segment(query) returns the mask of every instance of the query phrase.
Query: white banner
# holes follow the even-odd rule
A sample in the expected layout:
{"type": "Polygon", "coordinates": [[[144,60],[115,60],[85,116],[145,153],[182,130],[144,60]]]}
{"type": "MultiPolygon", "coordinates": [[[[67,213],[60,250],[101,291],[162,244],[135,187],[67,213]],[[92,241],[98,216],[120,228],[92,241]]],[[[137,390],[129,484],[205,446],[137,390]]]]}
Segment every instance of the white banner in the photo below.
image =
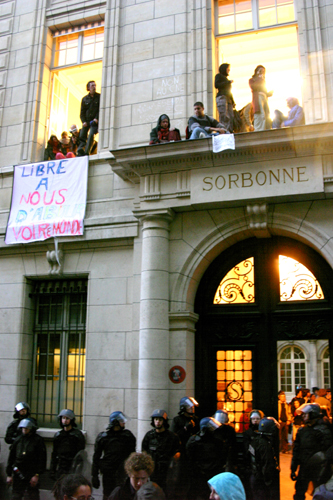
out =
{"type": "Polygon", "coordinates": [[[235,141],[234,134],[221,134],[217,135],[213,135],[212,137],[213,145],[213,152],[216,153],[220,152],[227,149],[231,149],[235,150],[235,141]]]}
{"type": "Polygon", "coordinates": [[[11,207],[5,239],[6,244],[26,243],[45,240],[52,237],[83,235],[84,228],[83,224],[85,213],[87,190],[88,164],[88,156],[64,159],[25,165],[15,166],[11,207]]]}

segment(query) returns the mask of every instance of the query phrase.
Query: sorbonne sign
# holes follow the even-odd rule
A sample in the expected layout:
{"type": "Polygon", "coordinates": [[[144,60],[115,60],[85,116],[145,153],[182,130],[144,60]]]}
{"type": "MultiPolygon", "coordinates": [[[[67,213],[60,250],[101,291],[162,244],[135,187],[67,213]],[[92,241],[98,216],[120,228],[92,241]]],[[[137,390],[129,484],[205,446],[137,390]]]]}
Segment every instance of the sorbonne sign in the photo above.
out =
{"type": "Polygon", "coordinates": [[[315,193],[322,193],[324,189],[323,184],[322,161],[320,157],[290,158],[282,160],[249,163],[235,166],[223,166],[212,168],[193,170],[191,174],[191,203],[210,203],[216,201],[228,201],[296,195],[315,193]]]}

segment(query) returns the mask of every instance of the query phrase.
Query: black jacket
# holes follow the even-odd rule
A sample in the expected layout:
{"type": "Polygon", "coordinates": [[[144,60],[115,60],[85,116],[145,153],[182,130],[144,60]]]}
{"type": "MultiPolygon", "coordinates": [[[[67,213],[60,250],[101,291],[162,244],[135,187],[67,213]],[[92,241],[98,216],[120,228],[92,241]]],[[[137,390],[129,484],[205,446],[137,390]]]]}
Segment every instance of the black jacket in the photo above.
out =
{"type": "Polygon", "coordinates": [[[300,427],[296,435],[296,438],[294,443],[293,454],[291,465],[291,471],[296,472],[298,466],[304,467],[312,456],[319,451],[326,451],[332,444],[332,437],[328,426],[321,422],[316,421],[313,425],[309,424],[303,427],[300,427]]]}
{"type": "Polygon", "coordinates": [[[154,429],[147,432],[142,441],[142,451],[145,451],[151,455],[155,464],[155,468],[151,478],[152,481],[156,481],[163,488],[163,483],[166,479],[166,477],[172,457],[180,450],[180,442],[178,436],[172,432],[168,430],[159,433],[154,429]]]}
{"type": "Polygon", "coordinates": [[[192,478],[197,482],[206,484],[210,478],[224,471],[225,459],[221,454],[221,443],[219,438],[215,435],[216,431],[211,432],[207,430],[204,435],[197,434],[189,439],[186,450],[191,472],[192,478]]]}
{"type": "Polygon", "coordinates": [[[236,449],[236,433],[234,427],[224,424],[214,431],[214,437],[220,441],[220,449],[221,459],[224,463],[225,471],[228,472],[233,472],[233,469],[236,464],[236,449]]]}
{"type": "Polygon", "coordinates": [[[99,116],[100,94],[96,92],[92,97],[89,93],[82,98],[81,105],[80,118],[82,123],[86,122],[88,123],[96,118],[98,121],[99,116]]]}
{"type": "Polygon", "coordinates": [[[195,434],[199,431],[198,417],[194,415],[190,417],[185,416],[182,412],[180,414],[173,418],[171,425],[170,430],[178,436],[180,440],[181,444],[182,450],[185,451],[187,442],[190,437],[195,434]]]}
{"type": "Polygon", "coordinates": [[[108,500],[134,500],[136,497],[136,491],[132,486],[130,482],[130,479],[128,478],[123,486],[119,486],[114,489],[110,495],[108,500]]]}
{"type": "Polygon", "coordinates": [[[231,91],[231,87],[232,83],[231,82],[225,75],[221,75],[219,72],[215,77],[215,88],[219,90],[218,91],[217,96],[221,96],[223,95],[229,97],[234,103],[233,97],[231,91]]]}
{"type": "Polygon", "coordinates": [[[50,468],[53,473],[55,473],[57,469],[67,475],[70,471],[73,460],[77,453],[85,448],[85,440],[81,431],[76,428],[73,428],[67,432],[63,429],[57,432],[54,437],[53,444],[53,449],[51,459],[51,464],[50,468]]]}
{"type": "Polygon", "coordinates": [[[46,467],[46,450],[43,438],[33,431],[28,434],[19,436],[15,441],[11,447],[6,470],[7,476],[13,476],[13,467],[17,467],[26,479],[29,479],[35,475],[43,473],[46,467]]]}
{"type": "Polygon", "coordinates": [[[123,463],[132,452],[135,452],[136,446],[136,439],[132,433],[132,432],[126,429],[118,431],[114,431],[112,428],[100,433],[99,433],[96,439],[93,457],[92,472],[92,476],[97,476],[100,470],[103,475],[105,473],[115,475],[120,467],[122,467],[123,463]]]}

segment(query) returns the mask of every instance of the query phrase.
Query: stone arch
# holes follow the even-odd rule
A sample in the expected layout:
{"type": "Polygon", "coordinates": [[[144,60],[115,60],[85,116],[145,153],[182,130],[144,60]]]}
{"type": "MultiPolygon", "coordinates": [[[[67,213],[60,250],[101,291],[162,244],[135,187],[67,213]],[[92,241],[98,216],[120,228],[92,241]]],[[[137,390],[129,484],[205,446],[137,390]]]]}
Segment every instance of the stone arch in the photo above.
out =
{"type": "MultiPolygon", "coordinates": [[[[195,246],[187,256],[171,289],[171,313],[182,311],[194,312],[194,303],[196,294],[201,278],[212,261],[226,249],[238,242],[256,236],[263,236],[260,232],[258,233],[244,210],[244,216],[236,218],[231,222],[222,223],[209,233],[203,236],[199,244],[195,246]]],[[[283,214],[275,210],[267,216],[267,236],[287,236],[312,248],[324,258],[333,269],[333,246],[332,239],[323,229],[295,216],[283,214]]]]}

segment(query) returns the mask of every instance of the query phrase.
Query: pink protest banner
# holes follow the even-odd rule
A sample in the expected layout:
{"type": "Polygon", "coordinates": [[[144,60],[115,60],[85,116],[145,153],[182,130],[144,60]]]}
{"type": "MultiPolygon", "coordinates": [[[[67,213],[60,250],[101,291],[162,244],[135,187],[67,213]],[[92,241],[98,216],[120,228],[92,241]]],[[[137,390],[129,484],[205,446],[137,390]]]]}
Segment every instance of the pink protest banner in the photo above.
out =
{"type": "Polygon", "coordinates": [[[83,235],[87,190],[88,164],[88,156],[82,157],[51,161],[25,165],[15,166],[11,207],[5,239],[6,244],[26,243],[45,240],[52,237],[83,235]]]}

